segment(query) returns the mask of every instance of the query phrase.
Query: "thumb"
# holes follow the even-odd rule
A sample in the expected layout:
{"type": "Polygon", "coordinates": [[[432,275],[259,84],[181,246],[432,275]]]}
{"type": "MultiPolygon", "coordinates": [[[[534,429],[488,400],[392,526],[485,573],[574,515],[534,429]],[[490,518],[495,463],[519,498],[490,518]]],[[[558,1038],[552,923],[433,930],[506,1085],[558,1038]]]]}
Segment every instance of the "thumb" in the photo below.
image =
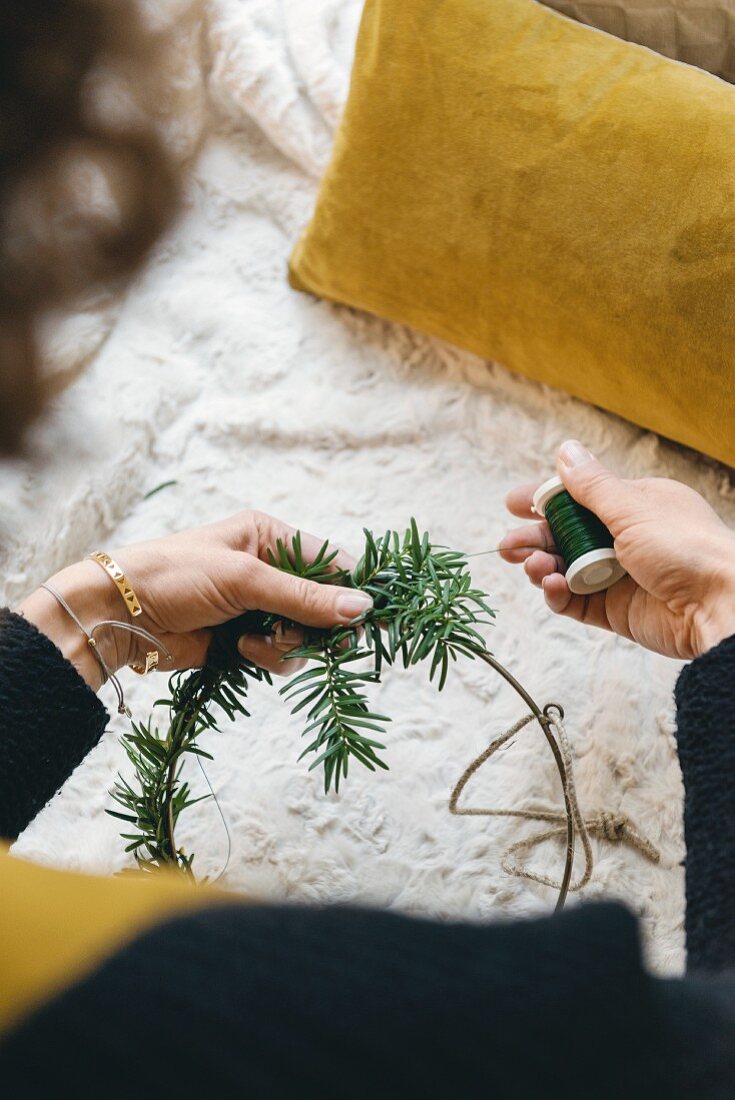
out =
{"type": "Polygon", "coordinates": [[[618,532],[622,519],[630,505],[630,492],[629,485],[606,468],[578,440],[568,440],[560,446],[557,464],[558,472],[566,488],[575,500],[598,516],[615,537],[618,532]]]}
{"type": "Polygon", "coordinates": [[[286,573],[253,557],[250,562],[248,581],[248,605],[262,611],[269,612],[305,626],[326,628],[341,624],[346,625],[372,608],[372,598],[366,593],[336,585],[321,584],[314,581],[286,573]]]}

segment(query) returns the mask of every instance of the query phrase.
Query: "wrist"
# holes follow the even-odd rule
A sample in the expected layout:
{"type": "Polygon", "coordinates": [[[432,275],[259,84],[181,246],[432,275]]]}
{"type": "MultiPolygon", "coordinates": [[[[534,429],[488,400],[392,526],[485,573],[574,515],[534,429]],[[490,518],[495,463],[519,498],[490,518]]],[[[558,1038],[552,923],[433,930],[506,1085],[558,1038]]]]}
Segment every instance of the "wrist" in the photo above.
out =
{"type": "Polygon", "coordinates": [[[706,605],[700,611],[697,617],[695,631],[697,656],[705,653],[735,633],[735,565],[728,571],[722,575],[706,605]]]}
{"type": "MultiPolygon", "coordinates": [[[[18,606],[17,611],[49,637],[94,691],[98,691],[104,680],[102,668],[82,630],[50,592],[40,587],[18,606]]],[[[95,562],[82,561],[64,569],[50,578],[49,583],[66,600],[81,624],[89,631],[101,621],[120,618],[119,595],[110,581],[95,562]]],[[[127,663],[129,640],[125,632],[103,629],[95,633],[96,647],[110,671],[114,673],[127,663]]]]}

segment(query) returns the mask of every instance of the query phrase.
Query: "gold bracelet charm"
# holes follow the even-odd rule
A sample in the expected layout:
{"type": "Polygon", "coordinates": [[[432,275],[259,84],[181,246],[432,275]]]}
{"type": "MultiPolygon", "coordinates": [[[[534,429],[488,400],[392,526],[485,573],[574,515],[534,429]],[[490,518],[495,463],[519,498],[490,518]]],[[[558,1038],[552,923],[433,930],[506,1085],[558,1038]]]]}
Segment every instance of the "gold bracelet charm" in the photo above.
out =
{"type": "Polygon", "coordinates": [[[132,671],[142,676],[146,675],[157,668],[159,663],[159,653],[155,650],[151,650],[146,653],[146,659],[144,665],[133,663],[129,665],[132,671]]]}
{"type": "Polygon", "coordinates": [[[137,618],[142,612],[142,608],[134,591],[120,567],[109,555],[100,550],[89,555],[89,559],[98,563],[105,571],[119,590],[131,615],[137,618]]]}

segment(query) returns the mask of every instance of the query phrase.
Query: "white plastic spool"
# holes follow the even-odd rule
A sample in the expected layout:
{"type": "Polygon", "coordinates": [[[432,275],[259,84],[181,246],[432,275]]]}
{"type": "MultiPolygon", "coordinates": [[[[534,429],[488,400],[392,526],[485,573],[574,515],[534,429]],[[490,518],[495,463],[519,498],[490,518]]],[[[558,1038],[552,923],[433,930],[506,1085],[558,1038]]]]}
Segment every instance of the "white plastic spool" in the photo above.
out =
{"type": "MultiPolygon", "coordinates": [[[[572,593],[579,595],[589,595],[609,588],[627,574],[620,564],[613,548],[602,548],[588,552],[566,567],[566,579],[572,593]]],[[[545,517],[547,503],[566,488],[559,477],[555,476],[543,483],[535,492],[533,498],[533,510],[540,516],[545,517]]]]}

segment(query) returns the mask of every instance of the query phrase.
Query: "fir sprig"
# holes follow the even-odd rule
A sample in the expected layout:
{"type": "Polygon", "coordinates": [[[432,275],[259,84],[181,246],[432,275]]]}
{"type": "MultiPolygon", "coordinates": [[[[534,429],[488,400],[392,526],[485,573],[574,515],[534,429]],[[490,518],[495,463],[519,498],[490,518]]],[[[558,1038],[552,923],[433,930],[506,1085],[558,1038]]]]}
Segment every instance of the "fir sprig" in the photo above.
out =
{"type": "Polygon", "coordinates": [[[123,811],[107,810],[108,814],[125,822],[136,831],[121,833],[140,870],[149,871],[166,864],[177,864],[181,870],[190,875],[194,856],[175,846],[175,827],[183,810],[211,796],[192,797],[188,783],[180,778],[186,754],[212,760],[212,756],[198,745],[198,738],[203,732],[217,728],[216,707],[233,720],[238,714],[250,716],[244,704],[250,680],[272,683],[268,672],[241,659],[225,633],[215,633],[205,666],[192,672],[177,672],[169,680],[170,697],[155,702],[169,710],[169,724],[164,734],[151,720],[140,724],[133,722],[131,731],[123,735],[122,742],[134,770],[136,787],[120,775],[110,795],[123,811]]]}
{"type": "MultiPolygon", "coordinates": [[[[444,547],[434,546],[413,520],[403,536],[392,530],[377,538],[366,529],[364,551],[352,574],[336,565],[337,554],[325,543],[312,561],[306,561],[298,532],[288,548],[280,541],[269,557],[272,566],[317,582],[357,587],[373,596],[373,608],[348,626],[324,630],[305,629],[303,644],[289,656],[309,659],[311,667],[295,676],[280,692],[293,704],[292,713],[306,712],[304,735],[311,739],[299,757],[317,754],[309,770],[322,766],[326,793],[346,778],[351,758],[371,770],[388,768],[377,752],[385,750],[384,738],[389,717],[371,709],[366,688],[379,682],[385,666],[400,660],[405,668],[430,661],[429,677],[443,690],[451,664],[461,657],[472,659],[488,652],[478,627],[489,625],[494,616],[484,592],[473,586],[464,555],[444,547]]],[[[206,666],[191,673],[176,673],[169,682],[170,698],[157,701],[169,710],[169,726],[164,734],[151,722],[135,725],[122,739],[134,769],[137,788],[120,776],[112,795],[124,812],[108,810],[136,830],[122,834],[141,869],[148,870],[173,862],[190,876],[193,856],[176,847],[175,828],[181,812],[196,802],[181,774],[185,755],[213,758],[197,744],[201,733],[217,728],[217,709],[231,718],[249,714],[243,703],[250,680],[271,682],[267,672],[241,659],[235,645],[241,633],[269,633],[279,620],[267,613],[251,612],[215,630],[206,666]]]]}
{"type": "Polygon", "coordinates": [[[371,650],[361,647],[355,630],[338,630],[325,637],[306,642],[293,655],[307,657],[317,666],[297,676],[280,691],[291,701],[301,696],[293,709],[294,714],[309,707],[303,736],[313,735],[313,740],[303,751],[299,759],[312,752],[319,752],[309,771],[323,764],[325,793],[329,791],[332,781],[338,792],[341,777],[347,777],[350,756],[374,772],[376,766],[387,770],[387,765],[376,754],[375,749],[385,749],[385,745],[368,734],[383,735],[388,717],[371,711],[362,686],[380,681],[376,670],[356,670],[348,666],[373,656],[371,650]]]}
{"type": "Polygon", "coordinates": [[[350,756],[371,770],[388,767],[375,751],[386,747],[372,735],[384,736],[388,717],[371,711],[362,686],[379,682],[384,664],[392,665],[399,658],[406,668],[430,658],[430,681],[438,677],[439,691],[445,686],[450,664],[460,655],[472,659],[487,648],[477,625],[488,625],[495,612],[487,605],[485,593],[473,586],[463,554],[430,544],[428,534],[420,535],[414,519],[402,538],[392,530],[377,538],[366,528],[364,553],[350,577],[350,583],[373,596],[373,608],[348,629],[340,628],[327,632],[308,632],[304,645],[292,653],[317,664],[280,690],[289,699],[302,695],[293,710],[294,714],[308,706],[306,734],[315,735],[302,754],[319,753],[310,770],[323,763],[325,792],[347,775],[350,756]],[[346,666],[369,659],[373,667],[367,671],[355,670],[346,666]]]}

